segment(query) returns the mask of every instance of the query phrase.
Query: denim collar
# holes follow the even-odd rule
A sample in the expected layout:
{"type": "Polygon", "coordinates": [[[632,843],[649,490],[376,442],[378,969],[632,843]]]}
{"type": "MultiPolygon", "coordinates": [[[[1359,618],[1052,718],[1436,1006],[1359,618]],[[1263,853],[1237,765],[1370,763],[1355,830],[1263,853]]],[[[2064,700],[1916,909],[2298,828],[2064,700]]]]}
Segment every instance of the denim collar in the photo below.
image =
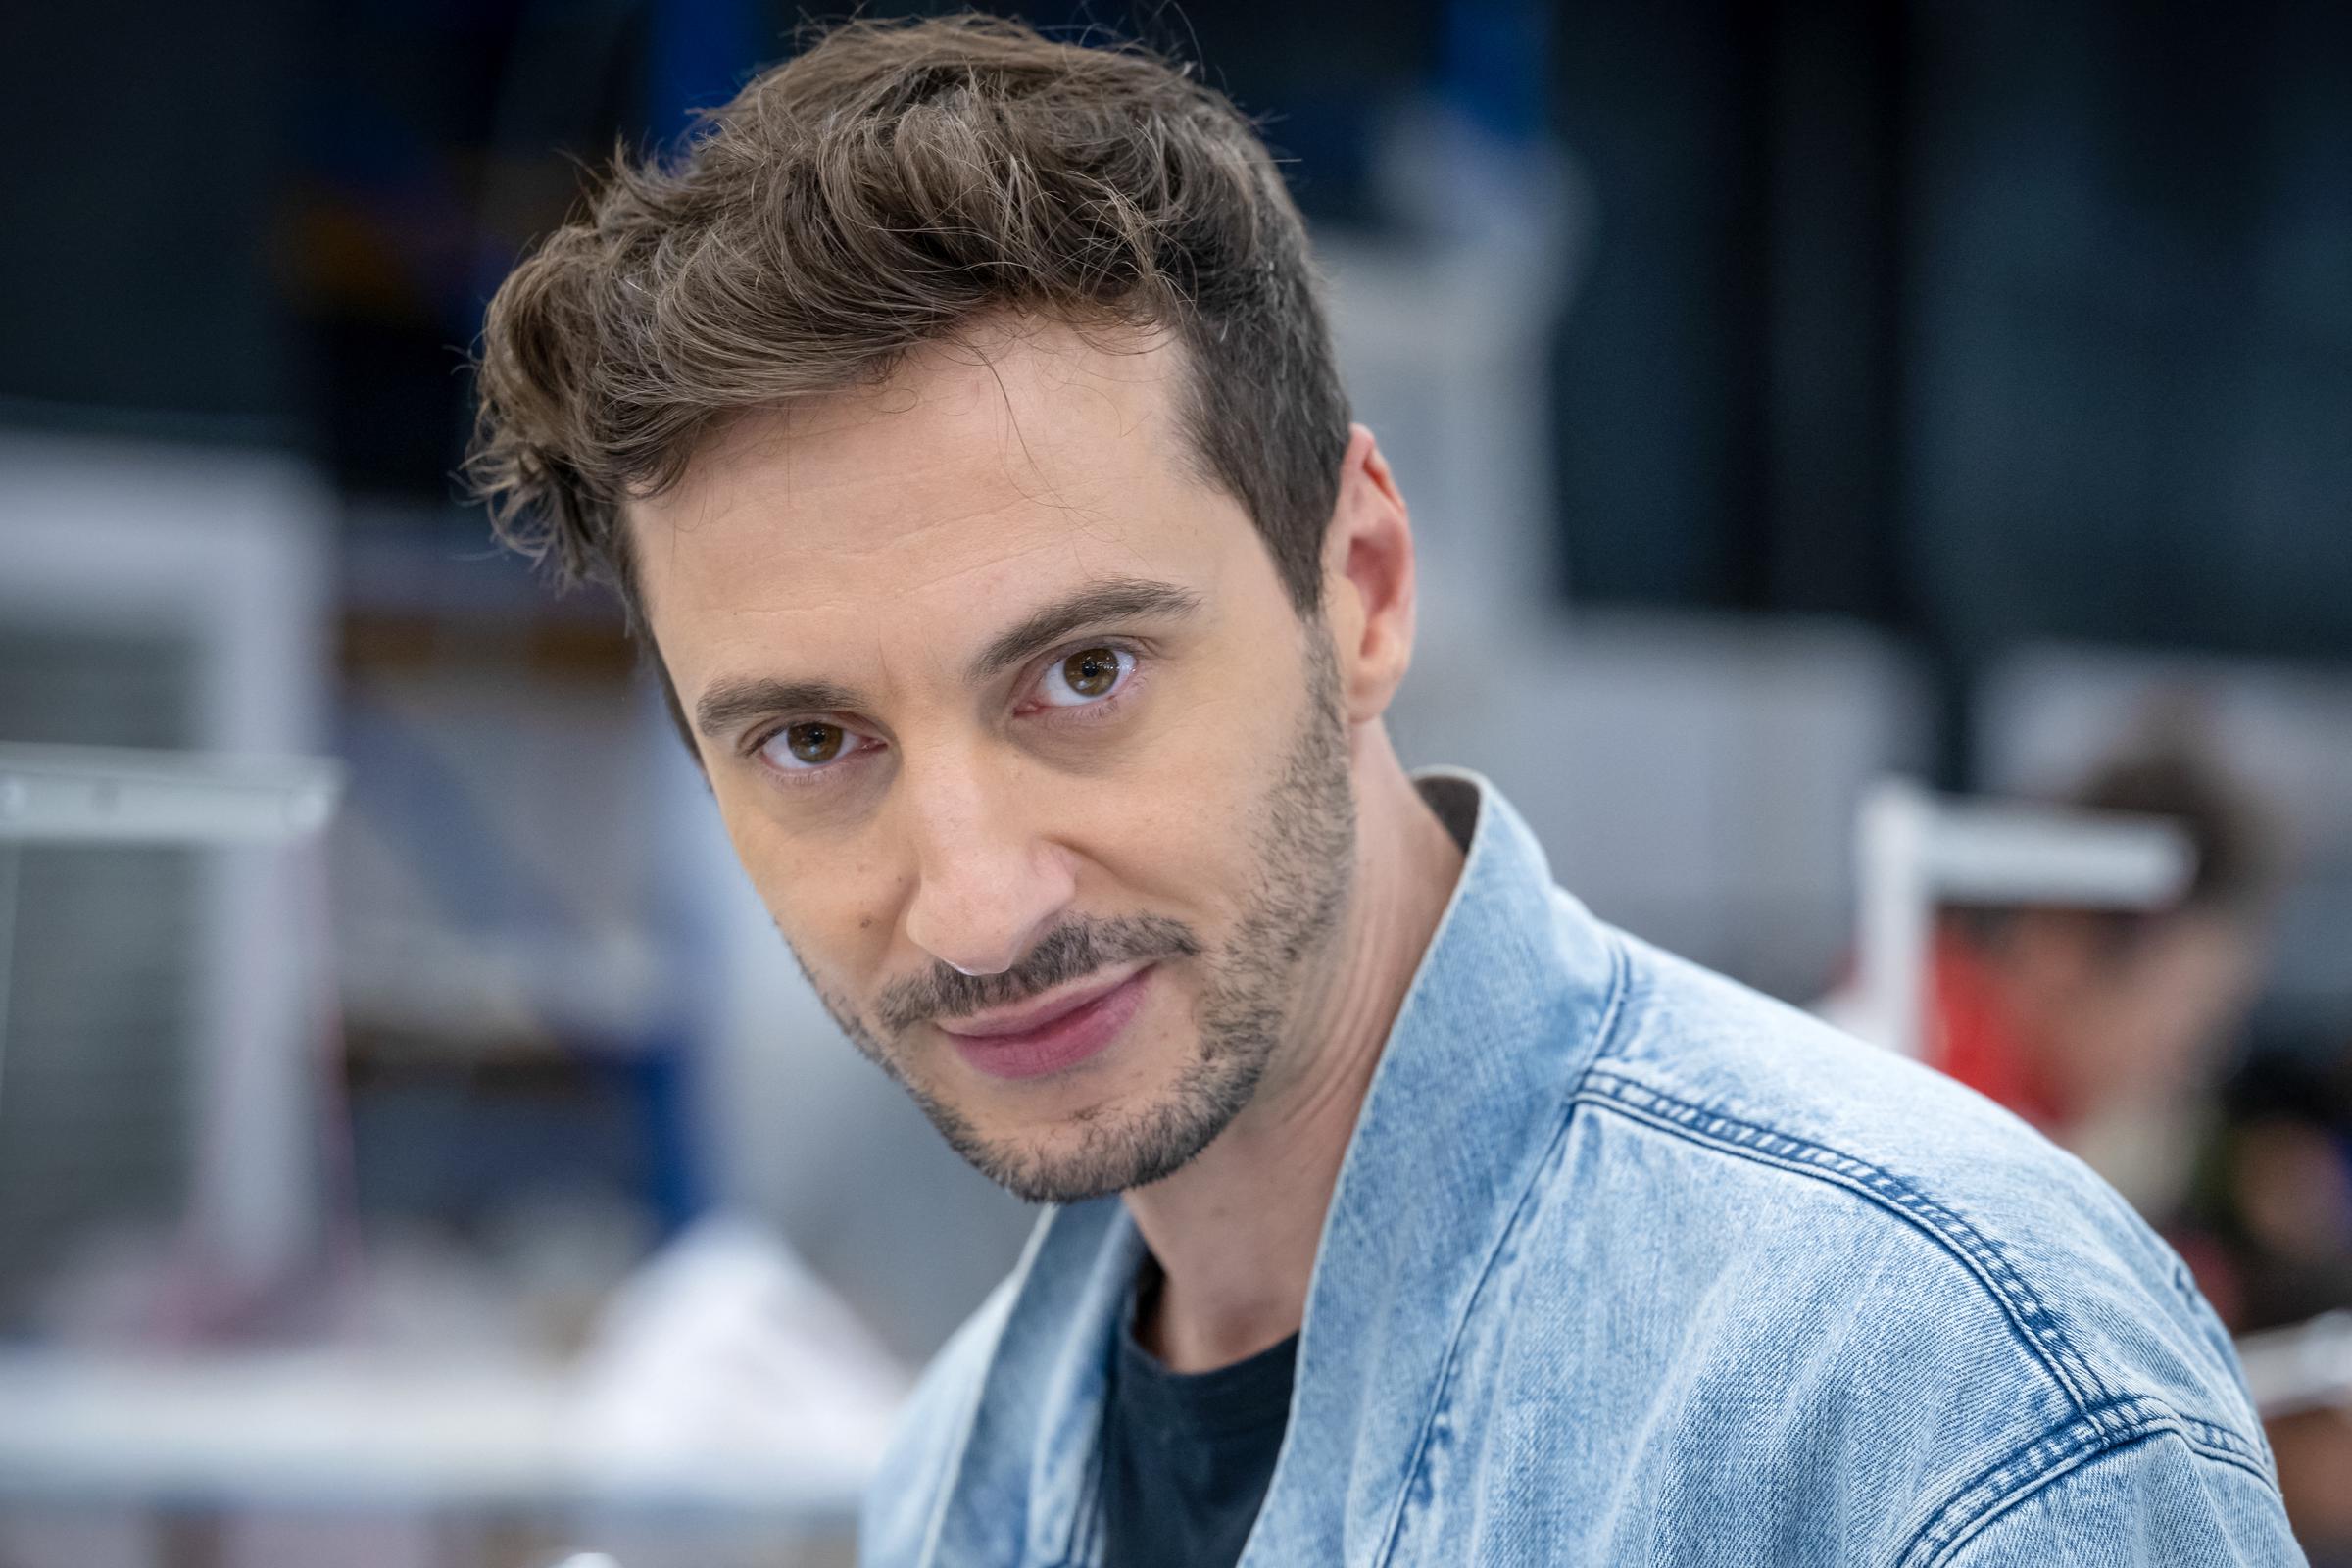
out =
{"type": "MultiPolygon", "coordinates": [[[[1461,876],[1396,1017],[1352,1133],[1326,1218],[1301,1329],[1290,1430],[1242,1568],[1278,1562],[1366,1560],[1395,1530],[1418,1454],[1451,1440],[1444,1384],[1459,1333],[1539,1176],[1558,1150],[1577,1080],[1597,1050],[1620,986],[1617,947],[1578,903],[1554,887],[1544,857],[1526,824],[1487,780],[1467,771],[1439,767],[1414,774],[1423,795],[1453,825],[1475,815],[1461,876]]],[[[1089,1563],[1098,1555],[1096,1468],[1106,1368],[1144,1247],[1122,1201],[1111,1197],[1046,1211],[1008,1286],[1013,1296],[926,1553],[930,1562],[1089,1563]]]]}

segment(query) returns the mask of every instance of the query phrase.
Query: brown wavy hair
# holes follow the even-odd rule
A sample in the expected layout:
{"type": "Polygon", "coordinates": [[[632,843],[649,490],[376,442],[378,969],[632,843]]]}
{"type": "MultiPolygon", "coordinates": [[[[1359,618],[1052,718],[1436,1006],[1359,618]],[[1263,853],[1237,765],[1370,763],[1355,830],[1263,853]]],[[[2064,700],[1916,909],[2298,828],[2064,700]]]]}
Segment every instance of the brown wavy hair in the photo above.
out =
{"type": "Polygon", "coordinates": [[[700,445],[728,415],[881,381],[912,350],[1004,315],[1171,335],[1182,351],[1180,426],[1192,471],[1245,506],[1301,615],[1318,611],[1322,536],[1334,506],[1348,418],[1302,221],[1250,122],[1192,71],[1139,47],[1059,43],[1016,23],[971,15],[908,23],[856,22],[837,26],[703,117],[674,156],[633,160],[623,147],[576,216],[517,266],[491,301],[477,366],[478,418],[464,473],[505,543],[548,564],[561,584],[602,580],[618,590],[633,630],[644,631],[621,506],[675,483],[700,445]]]}

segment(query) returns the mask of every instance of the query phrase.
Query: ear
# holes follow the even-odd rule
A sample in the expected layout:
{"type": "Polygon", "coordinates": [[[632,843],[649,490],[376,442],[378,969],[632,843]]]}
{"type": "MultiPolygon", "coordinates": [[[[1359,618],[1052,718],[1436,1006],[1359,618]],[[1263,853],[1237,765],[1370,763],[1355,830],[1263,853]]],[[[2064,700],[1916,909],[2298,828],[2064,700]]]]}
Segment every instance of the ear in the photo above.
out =
{"type": "Polygon", "coordinates": [[[1326,619],[1334,640],[1343,685],[1343,700],[1351,722],[1369,722],[1384,712],[1408,668],[1413,643],[1416,588],[1414,551],[1406,506],[1370,429],[1353,423],[1341,468],[1338,497],[1324,542],[1323,586],[1326,619]]]}

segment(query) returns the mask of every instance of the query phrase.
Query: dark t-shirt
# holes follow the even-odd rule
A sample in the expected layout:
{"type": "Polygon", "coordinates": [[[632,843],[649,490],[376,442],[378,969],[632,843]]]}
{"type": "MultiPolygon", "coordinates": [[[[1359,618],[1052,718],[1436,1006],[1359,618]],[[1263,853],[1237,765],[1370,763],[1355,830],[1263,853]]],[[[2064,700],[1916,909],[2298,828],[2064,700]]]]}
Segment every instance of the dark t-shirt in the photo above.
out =
{"type": "MultiPolygon", "coordinates": [[[[1233,1365],[1199,1374],[1172,1373],[1137,1342],[1131,1312],[1114,1357],[1105,1421],[1103,1463],[1107,1568],[1229,1568],[1237,1562],[1269,1485],[1289,1414],[1297,1335],[1233,1365]]],[[[1138,1297],[1148,1301],[1158,1272],[1147,1262],[1138,1297]]]]}

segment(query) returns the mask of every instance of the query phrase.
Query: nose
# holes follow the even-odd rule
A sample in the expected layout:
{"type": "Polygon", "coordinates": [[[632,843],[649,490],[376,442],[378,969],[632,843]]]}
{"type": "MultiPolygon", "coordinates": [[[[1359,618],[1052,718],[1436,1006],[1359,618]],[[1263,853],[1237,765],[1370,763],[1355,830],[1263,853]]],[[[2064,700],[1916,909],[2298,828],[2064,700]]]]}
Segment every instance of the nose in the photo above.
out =
{"type": "Polygon", "coordinates": [[[1000,973],[1011,967],[1067,908],[1075,893],[1075,878],[1067,852],[1041,830],[1040,803],[1011,778],[993,776],[967,758],[936,758],[927,766],[903,768],[901,808],[914,847],[917,878],[903,919],[907,937],[931,956],[969,976],[1000,973]]]}

